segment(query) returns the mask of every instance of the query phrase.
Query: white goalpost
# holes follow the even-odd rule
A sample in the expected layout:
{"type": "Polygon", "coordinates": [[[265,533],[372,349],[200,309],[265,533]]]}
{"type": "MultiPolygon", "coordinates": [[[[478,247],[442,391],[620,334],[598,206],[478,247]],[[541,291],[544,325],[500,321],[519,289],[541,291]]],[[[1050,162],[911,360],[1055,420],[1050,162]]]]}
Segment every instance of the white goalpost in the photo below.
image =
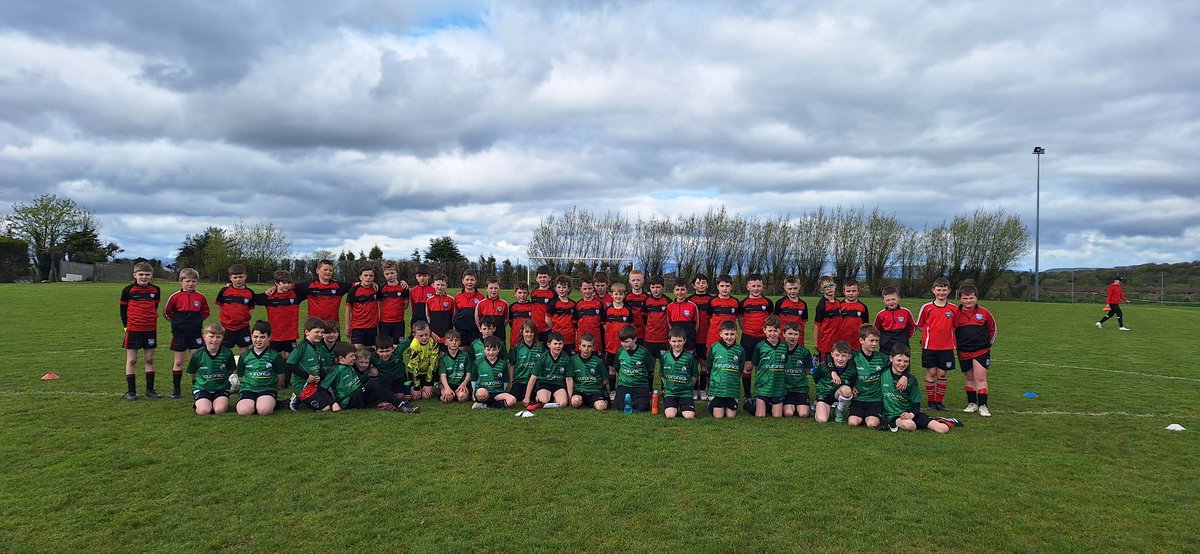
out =
{"type": "Polygon", "coordinates": [[[533,272],[536,268],[532,265],[535,259],[541,261],[555,261],[560,260],[585,262],[589,261],[606,262],[627,262],[631,267],[634,262],[634,258],[612,257],[588,257],[566,256],[539,256],[535,258],[529,258],[529,263],[526,267],[526,280],[527,284],[532,284],[532,278],[533,272]]]}

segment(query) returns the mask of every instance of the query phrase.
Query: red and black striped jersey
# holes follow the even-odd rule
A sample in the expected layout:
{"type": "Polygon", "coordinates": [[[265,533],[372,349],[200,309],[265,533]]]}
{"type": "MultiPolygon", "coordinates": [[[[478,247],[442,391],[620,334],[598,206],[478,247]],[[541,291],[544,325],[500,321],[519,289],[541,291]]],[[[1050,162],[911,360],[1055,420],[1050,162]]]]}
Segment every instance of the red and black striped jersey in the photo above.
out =
{"type": "Polygon", "coordinates": [[[530,302],[515,302],[509,306],[509,313],[508,317],[511,330],[509,339],[510,345],[515,345],[517,341],[522,340],[522,327],[525,321],[533,318],[536,308],[534,303],[530,302]]]}
{"type": "Polygon", "coordinates": [[[689,347],[696,342],[697,324],[699,317],[699,309],[692,301],[685,300],[670,303],[667,307],[667,319],[669,324],[672,328],[679,327],[685,331],[687,338],[687,344],[689,347]]]}
{"type": "Polygon", "coordinates": [[[884,308],[877,313],[874,322],[874,326],[878,328],[881,333],[903,333],[903,338],[911,337],[915,329],[915,319],[910,310],[901,306],[894,309],[884,308]]]}
{"type": "Polygon", "coordinates": [[[389,284],[385,283],[380,289],[378,293],[380,304],[380,321],[384,323],[399,323],[404,321],[404,315],[408,302],[411,297],[411,292],[409,288],[398,283],[394,284],[389,284]]]}
{"type": "Polygon", "coordinates": [[[128,331],[143,332],[155,331],[157,329],[158,307],[161,300],[161,289],[152,283],[142,286],[135,282],[123,288],[120,297],[120,314],[123,327],[128,331]]]}
{"type": "Polygon", "coordinates": [[[644,292],[634,293],[629,291],[624,300],[625,306],[629,307],[633,313],[633,323],[638,333],[638,338],[645,338],[646,322],[645,300],[650,296],[644,292]]]}
{"type": "Polygon", "coordinates": [[[254,292],[247,287],[237,288],[227,283],[218,293],[215,300],[220,309],[220,322],[226,331],[239,331],[249,326],[254,304],[254,292]]]}
{"type": "Polygon", "coordinates": [[[774,304],[766,297],[760,296],[758,297],[747,297],[741,301],[742,325],[742,331],[744,335],[759,338],[763,338],[765,335],[763,329],[766,318],[773,314],[774,304]]]}
{"type": "Polygon", "coordinates": [[[646,319],[644,341],[651,343],[667,343],[670,325],[667,316],[667,306],[672,302],[665,295],[658,296],[647,296],[643,304],[646,319]]]}
{"type": "Polygon", "coordinates": [[[982,306],[977,305],[973,308],[967,309],[960,306],[953,320],[958,354],[961,359],[972,359],[988,351],[994,342],[996,335],[996,323],[990,311],[982,306]]]}
{"type": "Polygon", "coordinates": [[[633,323],[633,313],[631,308],[624,306],[618,308],[614,306],[605,309],[603,316],[604,332],[604,342],[605,350],[611,354],[616,354],[620,346],[620,340],[619,333],[621,328],[625,326],[633,323]]]}
{"type": "Polygon", "coordinates": [[[954,318],[958,311],[957,305],[949,303],[943,306],[938,306],[933,302],[928,302],[922,306],[917,316],[916,327],[922,331],[921,346],[923,350],[951,350],[955,348],[954,324],[954,318]]]}
{"type": "Polygon", "coordinates": [[[426,320],[430,326],[432,332],[440,338],[449,330],[452,328],[452,319],[454,311],[454,299],[448,295],[444,293],[440,295],[435,295],[427,299],[425,304],[426,310],[426,320]]]}
{"type": "Polygon", "coordinates": [[[843,300],[840,305],[841,318],[839,322],[839,330],[838,340],[846,340],[855,351],[861,348],[859,331],[860,326],[871,322],[868,307],[862,302],[857,300],[852,302],[843,300]]]}
{"type": "Polygon", "coordinates": [[[552,331],[562,334],[564,338],[564,344],[574,344],[576,334],[575,323],[575,307],[576,303],[568,298],[568,300],[557,299],[548,306],[548,314],[552,322],[552,331]]]}
{"type": "Polygon", "coordinates": [[[412,305],[412,315],[411,319],[413,322],[420,321],[427,321],[427,314],[426,303],[436,295],[436,289],[431,285],[417,285],[411,288],[410,297],[412,305]]]}
{"type": "Polygon", "coordinates": [[[549,330],[549,326],[545,320],[548,315],[549,307],[556,299],[557,295],[553,289],[548,288],[544,289],[540,288],[536,288],[531,291],[530,295],[531,301],[534,305],[533,318],[540,334],[549,330]]]}
{"type": "Polygon", "coordinates": [[[741,313],[741,303],[734,297],[724,298],[718,297],[713,297],[709,304],[710,321],[707,344],[711,345],[720,341],[719,330],[721,324],[726,321],[730,321],[737,322],[741,313]]]}
{"type": "MultiPolygon", "coordinates": [[[[577,333],[577,338],[586,333],[592,334],[596,338],[595,345],[599,351],[603,340],[603,331],[601,318],[604,308],[602,301],[595,297],[588,299],[583,299],[576,301],[575,310],[577,333]]],[[[576,340],[577,345],[580,341],[576,340]]]]}
{"type": "Polygon", "coordinates": [[[299,294],[305,298],[308,304],[308,317],[316,317],[326,321],[340,321],[340,314],[341,298],[349,291],[351,283],[333,280],[328,283],[323,283],[318,280],[314,280],[297,284],[295,288],[299,294]]]}
{"type": "Polygon", "coordinates": [[[346,300],[350,315],[349,329],[369,329],[378,328],[380,319],[379,306],[379,296],[378,289],[374,287],[365,287],[360,284],[354,284],[347,293],[346,300]]]}
{"type": "Polygon", "coordinates": [[[841,318],[840,303],[836,298],[830,299],[823,297],[818,300],[813,312],[814,320],[814,325],[816,329],[816,342],[817,350],[822,354],[830,353],[834,344],[836,343],[839,329],[839,322],[841,318]]]}
{"type": "Polygon", "coordinates": [[[601,299],[603,304],[603,308],[607,309],[613,306],[613,302],[614,302],[612,294],[606,292],[601,299]]]}
{"type": "Polygon", "coordinates": [[[477,290],[471,291],[461,290],[454,298],[454,307],[453,324],[455,328],[460,330],[477,329],[475,317],[478,304],[485,298],[483,294],[477,290]]]}
{"type": "Polygon", "coordinates": [[[483,298],[476,307],[477,318],[480,323],[487,322],[491,323],[495,328],[498,336],[503,336],[505,326],[508,321],[509,315],[509,303],[498,297],[494,299],[490,298],[483,298]]]}
{"type": "Polygon", "coordinates": [[[164,317],[170,321],[173,334],[184,334],[199,335],[204,321],[210,314],[209,304],[205,296],[197,291],[185,291],[181,289],[170,296],[164,305],[163,312],[164,317]]]}
{"type": "Polygon", "coordinates": [[[708,335],[711,315],[709,309],[709,303],[714,296],[710,294],[707,293],[703,294],[692,294],[686,299],[696,305],[698,312],[696,339],[697,344],[701,344],[707,346],[708,335]]]}
{"type": "Polygon", "coordinates": [[[268,322],[272,327],[271,342],[295,342],[299,337],[299,307],[303,298],[294,288],[285,293],[277,292],[270,294],[260,293],[255,295],[255,304],[265,306],[268,322]]]}
{"type": "Polygon", "coordinates": [[[799,328],[799,344],[804,344],[805,338],[805,328],[808,318],[808,310],[806,302],[802,299],[798,297],[794,299],[784,296],[775,303],[774,312],[781,320],[784,325],[794,322],[798,324],[799,328]]]}

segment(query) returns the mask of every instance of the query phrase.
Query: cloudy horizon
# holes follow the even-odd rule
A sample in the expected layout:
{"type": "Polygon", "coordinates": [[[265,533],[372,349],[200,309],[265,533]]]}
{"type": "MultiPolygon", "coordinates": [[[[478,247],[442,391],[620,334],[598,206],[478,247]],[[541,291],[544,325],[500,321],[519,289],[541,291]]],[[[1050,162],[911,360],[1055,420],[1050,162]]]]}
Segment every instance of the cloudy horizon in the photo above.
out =
{"type": "MultiPolygon", "coordinates": [[[[1041,268],[1102,267],[1200,260],[1200,112],[1199,4],[1168,2],[1051,3],[1032,7],[990,3],[590,2],[236,2],[1,2],[0,43],[0,214],[45,192],[68,196],[97,214],[102,239],[125,247],[125,255],[171,260],[187,234],[267,219],[286,229],[297,255],[319,250],[363,252],[378,244],[388,257],[405,258],[440,235],[452,235],[465,255],[525,260],[529,235],[545,215],[575,207],[647,216],[687,214],[722,205],[740,214],[802,214],[820,207],[878,207],[918,230],[985,206],[1019,214],[1033,234],[1038,145],[1047,149],[1041,160],[1041,268]]],[[[1016,269],[1033,268],[1033,249],[1016,269]]]]}

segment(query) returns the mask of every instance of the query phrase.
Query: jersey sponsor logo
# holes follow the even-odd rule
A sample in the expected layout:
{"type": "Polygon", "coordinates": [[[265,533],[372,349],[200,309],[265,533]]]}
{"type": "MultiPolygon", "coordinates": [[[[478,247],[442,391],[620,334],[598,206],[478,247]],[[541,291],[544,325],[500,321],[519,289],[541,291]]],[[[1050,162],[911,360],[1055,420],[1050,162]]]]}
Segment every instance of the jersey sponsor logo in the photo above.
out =
{"type": "Polygon", "coordinates": [[[503,307],[501,306],[497,306],[496,309],[496,313],[498,314],[502,314],[503,312],[503,307]]]}
{"type": "Polygon", "coordinates": [[[943,313],[947,319],[952,317],[952,313],[948,311],[943,313]]]}
{"type": "Polygon", "coordinates": [[[200,306],[200,302],[198,301],[193,301],[193,305],[195,308],[199,308],[200,306]]]}
{"type": "Polygon", "coordinates": [[[983,318],[982,314],[975,314],[975,319],[981,321],[983,320],[983,318]]]}
{"type": "Polygon", "coordinates": [[[903,316],[899,316],[897,319],[899,323],[903,323],[905,322],[905,318],[903,316]]]}

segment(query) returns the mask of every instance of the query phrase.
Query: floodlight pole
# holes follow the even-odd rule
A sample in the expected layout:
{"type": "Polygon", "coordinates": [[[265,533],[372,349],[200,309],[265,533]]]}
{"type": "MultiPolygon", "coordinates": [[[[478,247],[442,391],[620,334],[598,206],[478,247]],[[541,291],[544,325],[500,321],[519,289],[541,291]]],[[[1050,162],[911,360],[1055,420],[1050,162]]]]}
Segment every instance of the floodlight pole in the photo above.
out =
{"type": "Polygon", "coordinates": [[[1039,302],[1040,296],[1040,195],[1040,156],[1046,153],[1043,147],[1038,146],[1034,148],[1032,153],[1037,156],[1037,173],[1035,203],[1035,265],[1034,280],[1033,284],[1034,288],[1034,300],[1039,302]]]}

